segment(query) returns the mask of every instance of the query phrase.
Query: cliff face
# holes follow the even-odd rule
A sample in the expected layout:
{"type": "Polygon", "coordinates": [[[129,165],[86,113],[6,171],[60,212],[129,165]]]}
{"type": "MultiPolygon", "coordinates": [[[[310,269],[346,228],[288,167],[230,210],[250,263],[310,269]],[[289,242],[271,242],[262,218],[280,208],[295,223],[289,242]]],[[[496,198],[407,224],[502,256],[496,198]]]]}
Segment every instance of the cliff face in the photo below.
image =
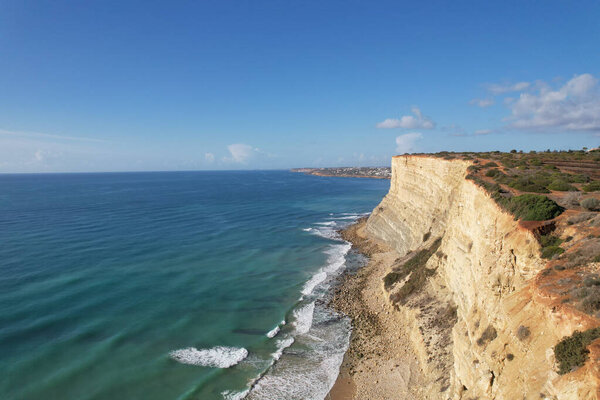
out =
{"type": "MultiPolygon", "coordinates": [[[[556,375],[552,348],[563,336],[571,334],[574,329],[586,329],[585,323],[551,305],[551,301],[536,284],[536,277],[546,264],[539,256],[539,246],[533,234],[500,209],[486,192],[465,178],[468,161],[449,161],[433,157],[401,156],[392,159],[392,179],[389,193],[369,218],[366,229],[369,235],[385,242],[403,255],[425,248],[438,238],[442,240],[439,249],[427,262],[427,267],[437,270],[421,290],[421,300],[412,300],[396,306],[414,329],[413,342],[424,369],[438,377],[437,398],[466,399],[587,399],[596,398],[596,383],[588,367],[564,376],[556,375]],[[456,310],[455,315],[447,317],[452,323],[432,323],[445,309],[456,310]],[[446,358],[440,359],[435,355],[447,350],[446,358]]],[[[398,288],[387,288],[386,296],[398,288]]]]}

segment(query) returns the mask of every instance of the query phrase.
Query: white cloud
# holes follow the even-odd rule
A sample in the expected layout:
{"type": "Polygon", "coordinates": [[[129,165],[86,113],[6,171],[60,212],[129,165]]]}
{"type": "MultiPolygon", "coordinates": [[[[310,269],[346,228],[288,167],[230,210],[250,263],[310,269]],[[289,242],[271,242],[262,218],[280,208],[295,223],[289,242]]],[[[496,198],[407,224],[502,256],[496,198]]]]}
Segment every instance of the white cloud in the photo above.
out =
{"type": "Polygon", "coordinates": [[[575,76],[561,87],[555,90],[546,85],[538,85],[537,93],[521,93],[518,99],[508,102],[507,105],[511,111],[511,115],[505,119],[514,128],[544,131],[600,131],[600,92],[598,88],[598,80],[589,73],[575,76]]]}
{"type": "Polygon", "coordinates": [[[469,104],[478,106],[479,107],[483,108],[488,107],[494,104],[495,103],[494,99],[490,98],[482,99],[475,98],[470,101],[469,104]]]}
{"type": "Polygon", "coordinates": [[[396,152],[401,154],[406,153],[413,152],[415,147],[415,142],[422,138],[422,134],[418,132],[407,133],[396,137],[396,152]]]}
{"type": "Polygon", "coordinates": [[[232,144],[227,146],[228,151],[229,151],[231,156],[225,158],[225,161],[232,161],[238,163],[245,163],[256,154],[258,150],[247,144],[238,143],[236,144],[232,144]]]}
{"type": "Polygon", "coordinates": [[[215,158],[214,154],[209,152],[207,152],[204,157],[206,162],[210,163],[214,162],[215,158]]]}
{"type": "Polygon", "coordinates": [[[412,107],[411,111],[414,115],[409,115],[403,116],[399,119],[388,118],[381,122],[376,125],[377,128],[388,129],[394,128],[413,129],[433,129],[435,126],[435,122],[430,119],[429,117],[423,116],[419,108],[417,107],[412,107]]]}
{"type": "Polygon", "coordinates": [[[526,89],[530,86],[530,82],[520,82],[513,84],[488,84],[484,85],[487,90],[491,93],[495,95],[503,94],[504,93],[521,91],[526,89]]]}
{"type": "Polygon", "coordinates": [[[493,131],[490,129],[479,129],[481,130],[476,130],[474,133],[474,135],[478,136],[491,134],[493,131]]]}

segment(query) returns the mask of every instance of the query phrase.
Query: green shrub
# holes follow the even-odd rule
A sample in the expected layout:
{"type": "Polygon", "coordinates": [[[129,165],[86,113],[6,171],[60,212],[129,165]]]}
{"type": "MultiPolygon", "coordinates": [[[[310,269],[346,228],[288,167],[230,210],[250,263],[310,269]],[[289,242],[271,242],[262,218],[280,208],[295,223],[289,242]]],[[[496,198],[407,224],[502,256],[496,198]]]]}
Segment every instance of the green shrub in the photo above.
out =
{"type": "Polygon", "coordinates": [[[498,167],[498,164],[492,161],[493,162],[489,162],[483,165],[483,168],[489,168],[498,167]]]}
{"type": "Polygon", "coordinates": [[[554,246],[558,246],[562,243],[562,239],[556,236],[548,234],[549,235],[543,235],[539,237],[539,242],[542,247],[554,246]]]}
{"type": "Polygon", "coordinates": [[[542,255],[541,253],[542,258],[546,259],[550,259],[554,256],[557,255],[562,254],[565,250],[558,246],[550,246],[542,248],[542,255]]]}
{"type": "Polygon", "coordinates": [[[585,183],[590,181],[590,179],[588,176],[581,174],[569,174],[568,177],[568,181],[571,183],[585,183]]]}
{"type": "Polygon", "coordinates": [[[576,368],[584,365],[588,357],[589,351],[587,348],[594,340],[600,337],[600,328],[594,328],[583,332],[575,331],[571,336],[563,338],[554,348],[555,357],[559,365],[559,374],[566,374],[576,368]]]}
{"type": "Polygon", "coordinates": [[[532,176],[519,176],[517,177],[513,177],[507,184],[511,187],[520,191],[526,192],[541,193],[549,193],[549,190],[545,187],[549,184],[545,180],[535,179],[538,177],[532,176]]]}
{"type": "Polygon", "coordinates": [[[503,173],[499,170],[494,168],[489,170],[485,173],[485,176],[490,177],[495,177],[503,173]]]}
{"type": "Polygon", "coordinates": [[[600,200],[593,198],[585,198],[587,199],[583,199],[580,203],[582,207],[588,210],[593,211],[599,211],[600,209],[600,200]]]}
{"type": "Polygon", "coordinates": [[[526,194],[510,198],[498,199],[497,201],[518,219],[521,219],[527,221],[541,221],[555,218],[562,213],[564,209],[557,204],[557,203],[545,196],[530,194],[526,194]]]}
{"type": "Polygon", "coordinates": [[[593,181],[583,186],[583,190],[586,192],[591,192],[600,191],[600,181],[593,181]]]}
{"type": "Polygon", "coordinates": [[[435,274],[435,270],[426,268],[425,265],[434,253],[435,254],[441,244],[442,238],[437,238],[429,248],[421,250],[412,257],[406,262],[394,271],[387,274],[384,279],[385,288],[388,289],[395,283],[405,278],[410,275],[408,279],[398,292],[391,298],[393,302],[399,302],[403,305],[409,295],[420,288],[425,282],[427,277],[435,274]]]}
{"type": "Polygon", "coordinates": [[[551,182],[547,187],[549,190],[558,191],[577,191],[577,188],[576,188],[565,181],[561,179],[557,179],[551,182]]]}

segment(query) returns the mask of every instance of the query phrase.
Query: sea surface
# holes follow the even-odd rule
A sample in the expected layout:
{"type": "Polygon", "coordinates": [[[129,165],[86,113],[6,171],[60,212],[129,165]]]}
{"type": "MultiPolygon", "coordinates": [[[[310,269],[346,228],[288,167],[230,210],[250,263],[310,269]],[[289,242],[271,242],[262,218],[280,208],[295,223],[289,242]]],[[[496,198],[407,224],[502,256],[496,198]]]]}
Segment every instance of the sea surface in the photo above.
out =
{"type": "Polygon", "coordinates": [[[0,175],[0,399],[161,399],[323,399],[334,382],[350,337],[350,321],[326,308],[331,282],[346,268],[361,261],[335,231],[373,209],[390,188],[387,180],[317,177],[284,171],[188,172],[0,175]]]}

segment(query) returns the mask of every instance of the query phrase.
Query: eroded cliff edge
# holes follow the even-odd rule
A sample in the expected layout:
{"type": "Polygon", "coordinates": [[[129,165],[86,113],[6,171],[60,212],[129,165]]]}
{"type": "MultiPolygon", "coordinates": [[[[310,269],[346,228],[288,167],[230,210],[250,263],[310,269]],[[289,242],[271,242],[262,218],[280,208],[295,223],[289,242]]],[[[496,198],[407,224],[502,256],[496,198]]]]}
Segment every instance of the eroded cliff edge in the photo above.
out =
{"type": "Polygon", "coordinates": [[[539,245],[533,233],[519,224],[512,216],[501,210],[484,190],[465,178],[470,162],[462,160],[451,160],[422,156],[399,156],[393,158],[390,191],[368,219],[366,229],[367,234],[395,249],[399,255],[409,257],[421,251],[433,249],[425,266],[430,273],[405,298],[408,276],[386,286],[384,292],[411,327],[411,338],[422,367],[431,377],[440,398],[463,399],[590,399],[597,398],[598,374],[594,357],[596,353],[592,348],[592,362],[575,372],[560,376],[556,372],[553,348],[560,339],[576,330],[585,330],[593,324],[592,320],[556,303],[537,281],[546,264],[539,256],[539,245]]]}

